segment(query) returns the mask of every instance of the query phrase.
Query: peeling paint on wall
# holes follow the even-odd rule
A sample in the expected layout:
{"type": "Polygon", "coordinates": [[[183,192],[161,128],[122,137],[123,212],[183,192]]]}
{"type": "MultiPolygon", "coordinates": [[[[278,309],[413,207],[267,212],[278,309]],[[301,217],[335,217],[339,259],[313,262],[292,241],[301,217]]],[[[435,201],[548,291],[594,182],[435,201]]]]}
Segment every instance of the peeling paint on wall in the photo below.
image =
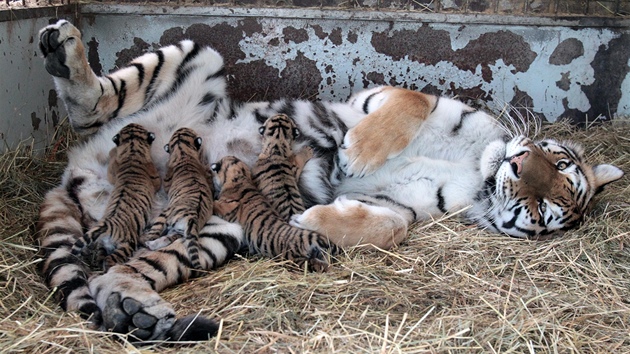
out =
{"type": "Polygon", "coordinates": [[[232,94],[242,100],[254,100],[296,97],[345,100],[355,91],[374,85],[389,84],[467,99],[484,101],[491,109],[499,111],[507,104],[525,107],[553,122],[564,116],[579,122],[600,115],[629,114],[627,92],[630,46],[629,34],[616,29],[582,27],[502,25],[375,21],[246,17],[220,18],[216,17],[192,18],[175,16],[159,17],[145,16],[130,27],[124,15],[103,17],[95,16],[84,29],[99,42],[99,52],[103,67],[111,69],[122,65],[133,57],[147,50],[188,38],[213,47],[225,56],[232,94]],[[616,63],[617,70],[607,69],[611,62],[616,63]],[[107,37],[98,37],[98,32],[111,34],[107,37]]]}
{"type": "Polygon", "coordinates": [[[30,19],[15,19],[9,22],[0,22],[0,57],[2,61],[2,72],[0,72],[0,144],[0,153],[19,145],[33,147],[35,151],[41,151],[48,145],[61,116],[65,115],[65,109],[60,107],[51,77],[46,73],[37,46],[38,29],[49,24],[49,17],[41,17],[30,19]]]}
{"type": "MultiPolygon", "coordinates": [[[[80,22],[90,64],[99,75],[121,67],[138,55],[187,38],[215,48],[224,56],[231,94],[239,100],[258,100],[288,97],[342,101],[358,90],[375,85],[394,85],[481,102],[497,112],[507,104],[523,107],[551,121],[566,117],[581,122],[600,116],[630,115],[630,27],[625,20],[582,18],[559,20],[509,16],[475,16],[376,11],[331,11],[308,9],[185,7],[157,5],[144,7],[117,4],[113,5],[82,5],[78,10],[82,13],[80,22]]],[[[14,146],[19,141],[30,138],[44,145],[65,112],[41,63],[36,47],[37,31],[43,26],[56,20],[56,11],[32,13],[37,19],[21,18],[15,21],[0,22],[0,58],[13,69],[2,74],[0,107],[9,117],[0,122],[0,136],[3,146],[14,146]]],[[[72,21],[78,9],[73,7],[59,12],[72,21]]],[[[466,3],[484,11],[487,1],[466,3]]],[[[546,1],[529,7],[546,6],[546,1]]]]}

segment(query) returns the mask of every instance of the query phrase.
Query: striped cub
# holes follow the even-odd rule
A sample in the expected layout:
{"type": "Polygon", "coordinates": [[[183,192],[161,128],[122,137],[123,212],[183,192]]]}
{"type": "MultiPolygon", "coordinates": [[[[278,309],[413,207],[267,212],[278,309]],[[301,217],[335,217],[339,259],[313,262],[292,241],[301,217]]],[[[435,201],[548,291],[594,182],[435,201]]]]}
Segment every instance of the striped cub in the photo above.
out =
{"type": "Polygon", "coordinates": [[[292,144],[296,138],[301,135],[293,119],[284,114],[278,114],[268,118],[263,125],[259,128],[259,132],[262,136],[262,150],[255,165],[252,169],[252,173],[254,181],[263,195],[284,220],[288,221],[292,215],[299,214],[305,212],[305,206],[299,191],[297,182],[300,174],[305,164],[313,155],[313,150],[309,147],[305,147],[297,153],[293,152],[292,144]]]}
{"type": "Polygon", "coordinates": [[[306,263],[312,271],[323,272],[327,270],[329,265],[324,255],[323,249],[327,249],[332,255],[338,252],[337,246],[318,233],[297,228],[290,225],[275,211],[253,182],[250,170],[243,162],[232,156],[227,156],[210,167],[215,172],[214,179],[215,189],[219,195],[214,204],[214,211],[226,220],[232,222],[237,222],[243,226],[246,239],[249,245],[250,252],[257,253],[270,257],[280,256],[285,259],[292,261],[301,267],[306,263]]]}
{"type": "Polygon", "coordinates": [[[164,188],[168,195],[169,203],[167,207],[154,221],[152,227],[142,236],[146,246],[153,250],[166,246],[176,239],[183,235],[187,241],[187,247],[191,262],[194,269],[202,269],[199,257],[199,232],[206,222],[212,216],[213,208],[213,196],[211,175],[207,165],[202,147],[202,138],[197,135],[194,130],[187,128],[179,128],[172,136],[168,144],[163,147],[170,154],[164,181],[164,188]]]}
{"type": "Polygon", "coordinates": [[[146,226],[154,203],[155,194],[160,187],[161,180],[151,157],[151,145],[156,136],[140,125],[132,123],[124,127],[112,139],[117,146],[110,151],[110,161],[108,169],[108,179],[114,186],[103,216],[98,223],[74,243],[71,253],[75,256],[79,256],[85,247],[97,241],[97,262],[103,262],[103,268],[107,269],[117,263],[124,263],[136,250],[139,236],[146,226]]]}

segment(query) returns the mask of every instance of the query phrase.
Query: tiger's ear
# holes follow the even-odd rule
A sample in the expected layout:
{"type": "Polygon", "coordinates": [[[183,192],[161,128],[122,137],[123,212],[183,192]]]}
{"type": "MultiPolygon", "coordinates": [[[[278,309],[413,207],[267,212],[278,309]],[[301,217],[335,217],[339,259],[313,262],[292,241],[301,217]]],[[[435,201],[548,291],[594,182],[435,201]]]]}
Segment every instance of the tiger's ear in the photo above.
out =
{"type": "Polygon", "coordinates": [[[595,177],[595,182],[596,194],[602,191],[604,186],[610,183],[620,179],[625,174],[622,170],[615,166],[608,164],[601,164],[593,166],[593,173],[595,177]]]}
{"type": "Polygon", "coordinates": [[[194,141],[194,145],[197,150],[199,150],[202,144],[202,139],[201,137],[197,137],[194,141]]]}

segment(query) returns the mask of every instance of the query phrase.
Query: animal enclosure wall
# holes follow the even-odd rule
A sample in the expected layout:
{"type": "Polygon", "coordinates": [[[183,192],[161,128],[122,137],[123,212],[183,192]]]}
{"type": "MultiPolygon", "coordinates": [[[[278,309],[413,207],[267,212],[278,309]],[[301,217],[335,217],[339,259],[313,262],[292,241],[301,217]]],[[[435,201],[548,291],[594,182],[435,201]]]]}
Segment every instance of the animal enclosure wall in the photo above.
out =
{"type": "MultiPolygon", "coordinates": [[[[342,3],[326,4],[337,8],[302,7],[294,1],[290,7],[244,7],[231,4],[183,6],[159,3],[147,5],[94,3],[39,9],[23,9],[0,12],[0,52],[3,56],[0,84],[0,137],[4,148],[13,147],[20,141],[32,139],[37,147],[45,147],[53,128],[66,113],[54,92],[52,82],[44,70],[36,49],[38,29],[57,18],[68,18],[82,29],[90,63],[97,73],[103,74],[120,67],[136,55],[188,38],[213,47],[225,56],[231,94],[242,100],[258,100],[291,97],[344,101],[355,91],[374,85],[397,85],[432,93],[458,97],[497,112],[507,105],[522,107],[550,121],[567,117],[577,122],[630,114],[630,21],[621,17],[573,16],[576,12],[601,16],[590,7],[563,11],[562,2],[545,2],[538,14],[556,15],[552,17],[521,16],[538,12],[512,0],[514,11],[501,10],[507,2],[488,2],[489,6],[473,7],[474,2],[465,2],[466,6],[449,8],[446,1],[430,3],[438,8],[416,7],[419,3],[361,3],[362,9],[346,9],[342,3]],[[573,15],[561,17],[557,13],[573,15]]],[[[624,12],[627,1],[612,1],[616,13],[624,12]]]]}

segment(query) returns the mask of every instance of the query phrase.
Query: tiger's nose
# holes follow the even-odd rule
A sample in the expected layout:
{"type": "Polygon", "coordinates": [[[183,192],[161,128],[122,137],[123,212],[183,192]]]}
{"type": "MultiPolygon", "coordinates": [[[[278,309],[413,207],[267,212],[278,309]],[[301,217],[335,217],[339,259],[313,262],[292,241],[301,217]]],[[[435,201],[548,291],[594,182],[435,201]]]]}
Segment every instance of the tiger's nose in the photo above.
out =
{"type": "Polygon", "coordinates": [[[511,166],[513,171],[518,178],[521,175],[522,171],[522,166],[523,162],[528,155],[529,155],[529,151],[525,151],[513,156],[509,159],[510,166],[511,166]]]}

